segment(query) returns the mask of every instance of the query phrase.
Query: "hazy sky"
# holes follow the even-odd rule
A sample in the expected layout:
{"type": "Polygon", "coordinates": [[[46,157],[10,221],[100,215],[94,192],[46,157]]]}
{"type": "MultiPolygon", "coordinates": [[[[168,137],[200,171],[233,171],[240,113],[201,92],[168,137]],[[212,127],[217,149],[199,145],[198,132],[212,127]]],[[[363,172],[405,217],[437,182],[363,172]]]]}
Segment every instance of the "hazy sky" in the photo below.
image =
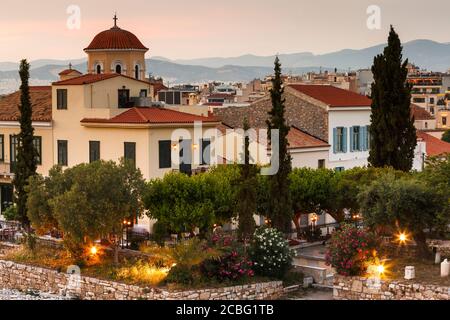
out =
{"type": "Polygon", "coordinates": [[[150,50],[148,56],[163,56],[174,59],[180,58],[184,59],[217,56],[235,56],[249,53],[263,55],[309,51],[315,53],[323,53],[348,48],[356,49],[378,44],[385,41],[389,24],[394,24],[403,41],[426,38],[442,42],[450,42],[450,0],[235,0],[94,0],[42,0],[38,1],[12,0],[3,0],[0,12],[0,61],[16,61],[23,57],[33,60],[41,58],[70,59],[85,57],[83,50],[97,33],[113,26],[112,16],[116,10],[119,18],[119,26],[135,33],[150,50]],[[377,5],[381,8],[382,30],[369,30],[366,25],[367,17],[366,10],[369,5],[377,5]],[[66,24],[69,15],[66,11],[69,5],[78,5],[81,10],[81,29],[70,30],[66,24]]]}

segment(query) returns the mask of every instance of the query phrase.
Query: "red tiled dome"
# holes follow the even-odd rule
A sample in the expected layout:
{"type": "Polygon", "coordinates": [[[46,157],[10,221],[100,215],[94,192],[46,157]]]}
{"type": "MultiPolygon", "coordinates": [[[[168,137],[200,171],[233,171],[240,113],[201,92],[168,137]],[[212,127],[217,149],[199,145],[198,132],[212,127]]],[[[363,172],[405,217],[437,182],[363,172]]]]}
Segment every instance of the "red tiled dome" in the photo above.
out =
{"type": "Polygon", "coordinates": [[[134,34],[128,31],[122,29],[116,26],[112,28],[104,31],[96,35],[88,47],[84,49],[85,51],[94,50],[100,50],[104,49],[111,50],[111,49],[122,50],[130,49],[135,50],[148,50],[134,34]]]}

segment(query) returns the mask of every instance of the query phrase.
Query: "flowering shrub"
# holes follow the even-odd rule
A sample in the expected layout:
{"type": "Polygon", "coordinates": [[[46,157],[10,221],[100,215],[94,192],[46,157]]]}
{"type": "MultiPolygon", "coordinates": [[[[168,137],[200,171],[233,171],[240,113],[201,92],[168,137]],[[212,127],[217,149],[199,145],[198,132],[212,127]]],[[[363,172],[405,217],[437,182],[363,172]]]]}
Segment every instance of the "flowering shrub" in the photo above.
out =
{"type": "Polygon", "coordinates": [[[266,228],[261,228],[255,231],[250,250],[250,256],[254,264],[254,270],[259,274],[263,276],[282,278],[291,266],[294,253],[289,247],[288,241],[284,239],[283,234],[276,229],[266,228]]]}
{"type": "Polygon", "coordinates": [[[231,236],[222,234],[218,232],[213,234],[209,242],[210,245],[223,253],[218,259],[210,259],[204,262],[201,269],[203,274],[208,277],[214,278],[220,281],[229,280],[235,281],[247,277],[254,277],[254,271],[252,270],[253,264],[245,255],[243,246],[236,239],[231,236]]]}
{"type": "Polygon", "coordinates": [[[336,270],[338,274],[346,276],[356,276],[363,275],[366,271],[368,266],[373,259],[376,251],[377,243],[376,239],[373,234],[350,224],[344,224],[341,228],[335,231],[332,235],[326,256],[326,261],[327,265],[331,265],[336,270]]]}

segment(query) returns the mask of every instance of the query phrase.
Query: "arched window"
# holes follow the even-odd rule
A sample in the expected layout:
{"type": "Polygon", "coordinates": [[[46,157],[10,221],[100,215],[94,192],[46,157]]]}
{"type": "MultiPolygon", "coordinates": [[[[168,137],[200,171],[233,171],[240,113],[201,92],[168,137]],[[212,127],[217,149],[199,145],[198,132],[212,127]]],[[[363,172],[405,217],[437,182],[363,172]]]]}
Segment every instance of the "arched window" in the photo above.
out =
{"type": "Polygon", "coordinates": [[[101,65],[97,65],[96,68],[96,72],[97,74],[101,74],[101,65]]]}
{"type": "Polygon", "coordinates": [[[136,65],[135,68],[135,79],[139,79],[139,75],[140,71],[139,69],[139,65],[136,65]]]}
{"type": "Polygon", "coordinates": [[[121,74],[122,74],[122,66],[119,64],[116,65],[116,71],[115,69],[116,73],[121,74]]]}

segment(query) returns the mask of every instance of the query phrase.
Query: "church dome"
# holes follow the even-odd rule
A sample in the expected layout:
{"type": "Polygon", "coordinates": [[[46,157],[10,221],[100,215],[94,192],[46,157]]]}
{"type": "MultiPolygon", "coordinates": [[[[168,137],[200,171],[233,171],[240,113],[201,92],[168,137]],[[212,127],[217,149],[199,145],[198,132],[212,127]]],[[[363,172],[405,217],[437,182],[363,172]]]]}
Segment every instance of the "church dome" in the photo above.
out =
{"type": "Polygon", "coordinates": [[[84,49],[85,51],[96,50],[136,50],[149,51],[136,36],[132,33],[126,30],[120,28],[115,24],[110,30],[106,30],[96,35],[88,47],[84,49]]]}

